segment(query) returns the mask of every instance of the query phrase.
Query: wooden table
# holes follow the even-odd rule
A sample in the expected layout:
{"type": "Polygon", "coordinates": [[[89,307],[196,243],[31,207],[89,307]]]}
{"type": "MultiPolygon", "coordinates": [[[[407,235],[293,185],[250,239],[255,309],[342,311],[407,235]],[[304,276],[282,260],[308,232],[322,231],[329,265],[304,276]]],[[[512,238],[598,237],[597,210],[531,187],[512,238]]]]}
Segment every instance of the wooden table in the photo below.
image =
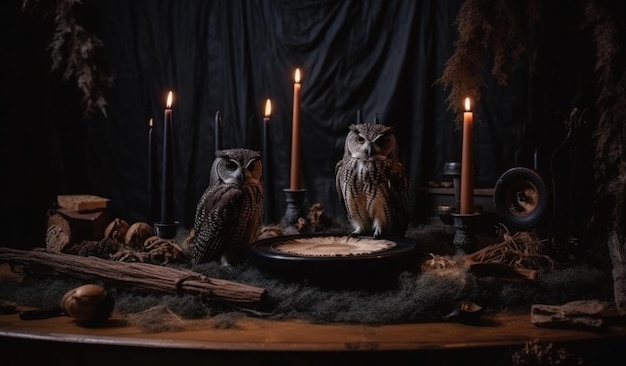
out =
{"type": "Polygon", "coordinates": [[[101,327],[87,328],[78,325],[69,317],[63,316],[41,320],[24,321],[16,314],[0,315],[0,347],[3,357],[10,357],[12,365],[52,364],[73,365],[98,365],[127,364],[148,365],[196,363],[211,365],[222,364],[307,364],[357,362],[363,364],[413,363],[454,364],[495,364],[511,357],[511,352],[534,340],[580,352],[602,362],[621,355],[626,344],[626,324],[613,325],[602,331],[539,328],[530,323],[530,314],[509,313],[485,314],[480,325],[466,325],[458,323],[431,323],[384,325],[313,324],[298,320],[276,321],[247,317],[237,318],[229,328],[216,328],[212,320],[184,320],[184,330],[150,333],[127,323],[121,315],[115,314],[101,327]]]}

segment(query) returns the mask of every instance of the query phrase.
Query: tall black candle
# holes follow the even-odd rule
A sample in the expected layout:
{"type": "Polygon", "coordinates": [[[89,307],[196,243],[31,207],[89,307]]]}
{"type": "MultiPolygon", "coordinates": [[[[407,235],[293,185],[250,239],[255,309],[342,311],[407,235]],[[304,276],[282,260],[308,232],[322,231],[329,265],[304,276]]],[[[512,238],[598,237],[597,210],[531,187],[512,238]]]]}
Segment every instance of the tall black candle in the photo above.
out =
{"type": "Polygon", "coordinates": [[[171,91],[170,91],[167,98],[167,103],[164,115],[163,153],[162,185],[161,208],[161,224],[174,224],[173,213],[173,174],[172,151],[172,103],[173,95],[171,91]]]}
{"type": "Polygon", "coordinates": [[[271,115],[271,101],[267,99],[265,107],[265,112],[263,120],[262,133],[263,137],[262,142],[263,179],[264,191],[264,223],[269,224],[273,219],[273,192],[271,171],[270,134],[269,132],[271,115]]]}
{"type": "Polygon", "coordinates": [[[219,111],[217,111],[215,115],[215,151],[223,149],[222,148],[222,136],[221,127],[222,121],[221,116],[219,111]]]}
{"type": "Polygon", "coordinates": [[[156,177],[157,171],[156,144],[154,132],[154,122],[152,118],[149,121],[148,148],[148,219],[151,224],[155,222],[157,218],[158,202],[158,186],[156,177]]]}

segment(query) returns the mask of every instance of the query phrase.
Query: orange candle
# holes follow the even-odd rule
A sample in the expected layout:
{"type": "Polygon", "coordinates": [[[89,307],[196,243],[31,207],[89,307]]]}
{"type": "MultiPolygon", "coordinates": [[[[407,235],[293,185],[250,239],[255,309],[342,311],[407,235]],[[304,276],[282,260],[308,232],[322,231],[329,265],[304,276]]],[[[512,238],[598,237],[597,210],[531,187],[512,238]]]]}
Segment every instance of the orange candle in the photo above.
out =
{"type": "Polygon", "coordinates": [[[473,126],[473,114],[470,110],[470,98],[465,98],[465,111],[463,115],[463,126],[462,149],[461,179],[460,202],[460,214],[474,214],[474,179],[472,138],[473,126]]]}
{"type": "Polygon", "coordinates": [[[296,68],[294,82],[293,108],[292,129],[291,165],[290,180],[290,190],[300,190],[301,188],[300,161],[301,157],[301,149],[300,145],[301,135],[300,129],[301,103],[301,93],[300,70],[296,68]]]}

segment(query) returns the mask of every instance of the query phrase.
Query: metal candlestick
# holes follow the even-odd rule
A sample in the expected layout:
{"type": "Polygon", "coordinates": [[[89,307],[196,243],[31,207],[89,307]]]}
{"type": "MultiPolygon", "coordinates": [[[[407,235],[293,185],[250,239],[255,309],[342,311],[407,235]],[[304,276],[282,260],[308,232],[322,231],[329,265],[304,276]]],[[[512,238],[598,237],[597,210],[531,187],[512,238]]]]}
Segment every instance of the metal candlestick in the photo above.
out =
{"type": "Polygon", "coordinates": [[[443,172],[444,174],[452,177],[453,181],[454,192],[455,200],[455,206],[457,213],[460,208],[460,186],[461,166],[461,162],[446,162],[444,165],[443,172]]]}
{"type": "Polygon", "coordinates": [[[286,209],[284,217],[286,224],[290,225],[294,225],[297,221],[299,217],[304,217],[303,204],[304,199],[306,190],[302,189],[298,190],[284,189],[285,194],[286,198],[286,209]]]}
{"type": "Polygon", "coordinates": [[[168,223],[158,222],[154,224],[156,235],[164,239],[172,239],[176,237],[177,232],[178,222],[172,223],[168,223]]]}
{"type": "Polygon", "coordinates": [[[477,221],[480,216],[480,213],[466,214],[452,213],[453,221],[453,226],[455,230],[455,235],[452,243],[457,247],[457,252],[464,254],[469,254],[476,250],[476,227],[477,221]]]}

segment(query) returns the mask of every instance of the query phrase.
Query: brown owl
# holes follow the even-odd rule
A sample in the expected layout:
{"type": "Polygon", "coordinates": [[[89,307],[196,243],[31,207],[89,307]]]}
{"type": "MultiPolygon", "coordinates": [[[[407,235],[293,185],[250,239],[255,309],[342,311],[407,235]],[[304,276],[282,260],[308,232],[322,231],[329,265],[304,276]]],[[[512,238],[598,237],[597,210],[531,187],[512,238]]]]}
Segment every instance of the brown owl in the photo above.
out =
{"type": "Polygon", "coordinates": [[[410,183],[406,170],[398,158],[398,152],[397,141],[392,127],[381,124],[359,123],[350,126],[345,142],[344,157],[336,164],[336,187],[340,201],[346,212],[348,219],[354,230],[351,235],[371,234],[375,239],[384,236],[404,236],[408,226],[410,212],[410,183]]]}
{"type": "Polygon", "coordinates": [[[195,235],[192,261],[193,265],[215,260],[224,265],[229,265],[239,262],[244,258],[246,249],[256,239],[260,232],[263,208],[264,194],[261,177],[262,173],[261,157],[258,152],[241,148],[239,149],[218,150],[211,169],[210,181],[197,206],[194,225],[195,235]]]}

